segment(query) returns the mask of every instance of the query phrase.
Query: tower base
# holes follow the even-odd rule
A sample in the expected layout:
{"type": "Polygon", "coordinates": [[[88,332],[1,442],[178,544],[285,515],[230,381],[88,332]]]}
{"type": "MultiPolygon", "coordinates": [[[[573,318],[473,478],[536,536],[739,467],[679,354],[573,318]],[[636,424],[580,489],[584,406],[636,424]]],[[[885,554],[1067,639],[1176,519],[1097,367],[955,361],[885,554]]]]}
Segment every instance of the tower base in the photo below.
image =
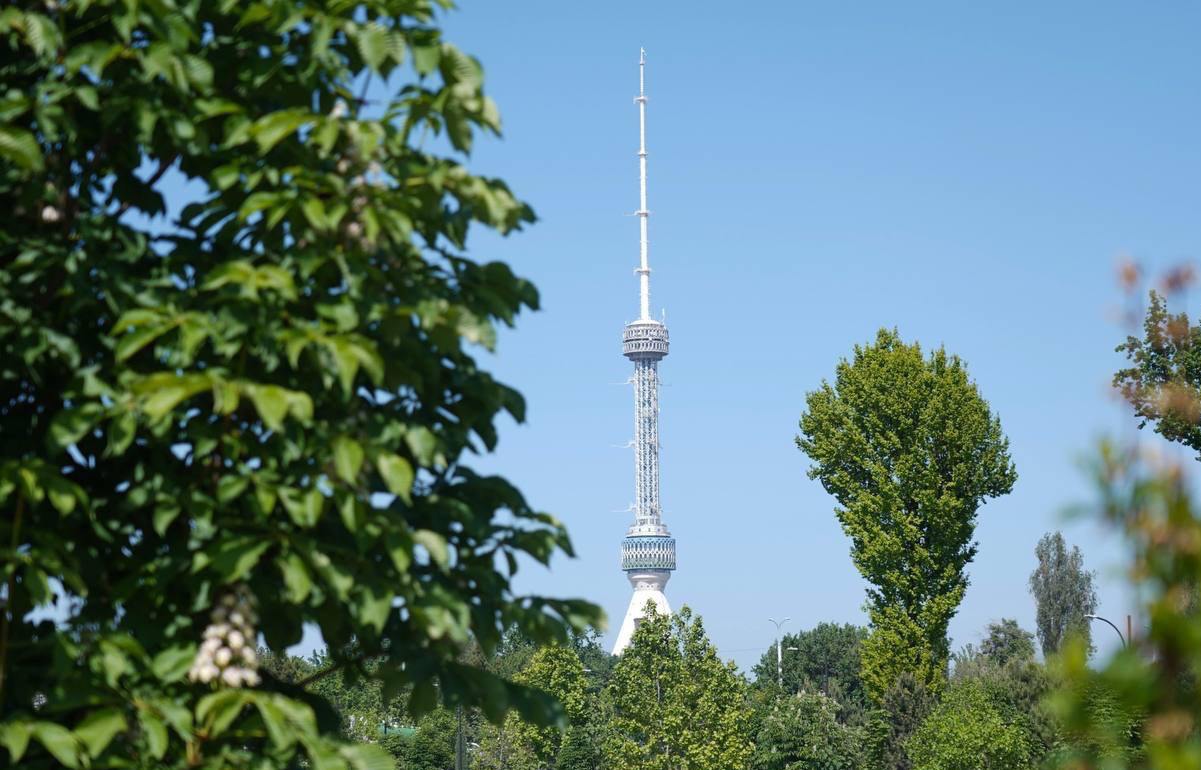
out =
{"type": "Polygon", "coordinates": [[[628,578],[635,589],[618,634],[612,653],[619,656],[630,645],[635,630],[646,614],[646,606],[648,601],[653,603],[658,614],[670,616],[671,610],[663,590],[671,574],[668,570],[639,570],[626,573],[628,578]]]}

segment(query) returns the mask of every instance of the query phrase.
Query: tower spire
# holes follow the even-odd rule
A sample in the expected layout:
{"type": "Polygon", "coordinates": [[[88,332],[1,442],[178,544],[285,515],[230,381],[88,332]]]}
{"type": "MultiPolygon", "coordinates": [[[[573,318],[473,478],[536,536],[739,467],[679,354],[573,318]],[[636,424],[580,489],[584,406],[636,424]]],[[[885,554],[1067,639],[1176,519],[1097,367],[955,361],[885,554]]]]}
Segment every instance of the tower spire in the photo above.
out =
{"type": "Polygon", "coordinates": [[[659,496],[659,388],[658,363],[669,353],[669,338],[665,323],[651,319],[649,309],[649,267],[648,263],[645,116],[645,50],[640,51],[640,91],[635,100],[639,104],[640,124],[639,164],[640,168],[640,265],[637,271],[640,279],[640,318],[627,324],[623,332],[623,353],[634,365],[634,441],[635,489],[634,522],[628,529],[621,548],[621,566],[634,591],[614,647],[614,653],[619,654],[629,645],[638,622],[644,617],[647,603],[653,603],[660,613],[667,614],[670,609],[663,590],[676,566],[676,542],[663,522],[659,496]]]}
{"type": "Polygon", "coordinates": [[[640,49],[639,74],[639,94],[635,99],[639,106],[640,132],[639,156],[640,178],[640,205],[637,212],[640,222],[640,265],[638,269],[640,288],[640,319],[645,321],[650,319],[648,234],[647,177],[646,122],[645,68],[646,64],[645,49],[640,49]]]}

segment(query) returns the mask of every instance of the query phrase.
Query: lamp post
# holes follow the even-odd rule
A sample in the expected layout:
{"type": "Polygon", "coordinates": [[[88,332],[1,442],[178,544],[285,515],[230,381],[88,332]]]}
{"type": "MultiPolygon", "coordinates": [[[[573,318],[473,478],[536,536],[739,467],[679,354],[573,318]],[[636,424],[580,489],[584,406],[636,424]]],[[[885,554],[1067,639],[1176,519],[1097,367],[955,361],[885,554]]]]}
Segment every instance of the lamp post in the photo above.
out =
{"type": "Polygon", "coordinates": [[[1127,647],[1128,643],[1126,638],[1118,627],[1108,619],[1094,614],[1086,614],[1084,617],[1091,620],[1099,620],[1109,625],[1118,635],[1122,643],[1123,649],[1127,647]]]}
{"type": "Polygon", "coordinates": [[[781,636],[780,632],[783,624],[787,623],[791,617],[786,617],[777,622],[774,618],[769,618],[769,622],[773,623],[776,627],[777,632],[776,637],[777,659],[777,672],[778,684],[782,687],[782,650],[781,636]]]}

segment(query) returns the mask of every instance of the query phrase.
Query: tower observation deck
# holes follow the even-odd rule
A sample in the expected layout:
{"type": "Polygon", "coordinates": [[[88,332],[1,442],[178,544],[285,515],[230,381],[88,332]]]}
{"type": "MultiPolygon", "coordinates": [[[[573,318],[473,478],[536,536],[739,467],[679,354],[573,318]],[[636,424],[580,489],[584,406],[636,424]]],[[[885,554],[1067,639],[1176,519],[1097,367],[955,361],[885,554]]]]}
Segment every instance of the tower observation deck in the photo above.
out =
{"type": "Polygon", "coordinates": [[[640,316],[625,326],[622,337],[623,355],[633,363],[635,485],[634,520],[621,544],[621,566],[634,590],[613,650],[618,655],[629,645],[635,628],[644,615],[647,602],[653,602],[661,614],[671,611],[663,591],[676,565],[676,543],[663,521],[659,497],[659,384],[658,364],[669,353],[669,335],[665,324],[650,317],[649,289],[647,181],[645,51],[640,54],[640,94],[635,100],[639,107],[640,127],[639,161],[640,171],[640,206],[637,212],[640,229],[640,263],[635,272],[639,275],[640,316]]]}

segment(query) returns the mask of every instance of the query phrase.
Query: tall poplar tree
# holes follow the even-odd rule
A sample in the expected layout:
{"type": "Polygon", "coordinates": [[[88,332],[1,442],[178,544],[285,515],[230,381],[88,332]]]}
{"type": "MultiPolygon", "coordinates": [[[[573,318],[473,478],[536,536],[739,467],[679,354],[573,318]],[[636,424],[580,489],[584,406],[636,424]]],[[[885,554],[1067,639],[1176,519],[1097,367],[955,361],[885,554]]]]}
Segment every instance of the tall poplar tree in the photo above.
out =
{"type": "Polygon", "coordinates": [[[744,770],[753,750],[750,728],[751,713],[747,684],[732,663],[723,663],[705,633],[701,619],[685,607],[672,616],[660,615],[649,602],[647,615],[636,630],[632,640],[615,667],[604,694],[611,712],[604,748],[607,765],[625,770],[744,770]]]}
{"type": "Polygon", "coordinates": [[[963,361],[940,348],[926,358],[918,344],[906,344],[895,331],[881,329],[873,344],[855,347],[852,359],[839,362],[835,380],[808,394],[797,444],[815,463],[809,471],[838,502],[835,512],[852,543],[852,561],[870,584],[867,605],[873,631],[862,647],[863,679],[873,697],[879,698],[905,672],[912,672],[936,691],[944,680],[949,656],[947,628],[969,584],[965,569],[976,553],[974,534],[978,507],[988,498],[1009,493],[1017,477],[1000,423],[969,377],[963,361]]]}
{"type": "Polygon", "coordinates": [[[1037,565],[1029,577],[1029,589],[1036,602],[1036,619],[1037,635],[1044,655],[1050,655],[1058,651],[1069,635],[1076,635],[1091,649],[1091,624],[1085,616],[1096,611],[1097,597],[1094,585],[1094,574],[1084,568],[1083,557],[1079,547],[1073,546],[1070,551],[1060,531],[1043,535],[1035,549],[1037,565]]]}

